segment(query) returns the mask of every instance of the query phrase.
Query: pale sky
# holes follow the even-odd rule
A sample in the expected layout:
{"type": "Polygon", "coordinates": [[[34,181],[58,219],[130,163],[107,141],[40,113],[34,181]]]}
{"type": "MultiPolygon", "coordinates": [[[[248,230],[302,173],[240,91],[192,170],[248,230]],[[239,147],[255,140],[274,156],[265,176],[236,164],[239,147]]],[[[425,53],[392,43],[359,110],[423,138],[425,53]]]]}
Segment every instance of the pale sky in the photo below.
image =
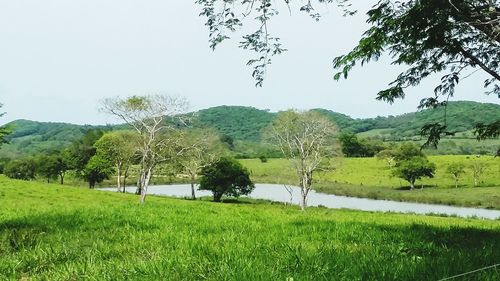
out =
{"type": "MultiPolygon", "coordinates": [[[[393,115],[414,111],[420,99],[431,95],[438,78],[410,90],[406,99],[391,105],[375,100],[377,90],[384,89],[402,68],[390,66],[388,58],[356,69],[347,80],[336,82],[332,79],[334,73],[331,62],[333,58],[346,52],[355,46],[366,26],[364,13],[375,1],[363,1],[358,16],[344,18],[334,6],[319,6],[323,18],[318,23],[294,9],[291,16],[283,9],[279,17],[270,23],[270,32],[281,37],[284,45],[289,51],[274,59],[262,88],[255,88],[250,68],[245,65],[251,53],[237,48],[241,33],[234,34],[232,40],[225,43],[214,52],[209,47],[207,30],[204,24],[205,19],[198,16],[200,8],[190,0],[0,0],[0,101],[7,114],[0,119],[1,124],[20,118],[41,121],[67,122],[81,124],[100,124],[113,123],[117,120],[98,111],[100,100],[109,97],[160,93],[186,97],[190,102],[192,111],[219,105],[243,105],[276,111],[291,108],[306,109],[319,107],[336,111],[355,117],[368,117],[393,115]]],[[[471,100],[494,103],[500,102],[496,96],[483,95],[482,81],[488,77],[479,71],[461,83],[456,92],[456,100],[471,100]]]]}

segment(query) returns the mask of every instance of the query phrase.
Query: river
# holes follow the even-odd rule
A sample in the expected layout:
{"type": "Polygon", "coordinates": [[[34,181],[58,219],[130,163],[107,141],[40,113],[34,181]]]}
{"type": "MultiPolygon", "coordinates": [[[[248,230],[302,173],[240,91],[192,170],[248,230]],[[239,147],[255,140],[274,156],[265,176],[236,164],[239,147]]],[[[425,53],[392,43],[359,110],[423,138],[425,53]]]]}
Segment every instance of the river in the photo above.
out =
{"type": "MultiPolygon", "coordinates": [[[[443,205],[392,201],[390,200],[381,200],[341,196],[316,192],[313,190],[309,193],[308,200],[308,206],[323,206],[329,208],[341,208],[366,211],[393,212],[423,214],[440,214],[463,217],[475,217],[489,219],[500,219],[500,210],[494,210],[451,206],[443,205]]],[[[271,184],[256,184],[253,192],[247,197],[257,199],[262,199],[286,203],[299,204],[300,196],[300,190],[298,187],[290,186],[290,194],[283,185],[271,184]]],[[[187,184],[176,184],[172,185],[161,185],[149,186],[148,190],[148,194],[177,197],[189,197],[191,193],[191,187],[187,184]]],[[[208,191],[196,190],[197,196],[210,196],[213,194],[208,191]]],[[[135,186],[127,187],[127,192],[135,192],[135,186]]],[[[116,188],[103,188],[100,190],[116,190],[116,188]]]]}

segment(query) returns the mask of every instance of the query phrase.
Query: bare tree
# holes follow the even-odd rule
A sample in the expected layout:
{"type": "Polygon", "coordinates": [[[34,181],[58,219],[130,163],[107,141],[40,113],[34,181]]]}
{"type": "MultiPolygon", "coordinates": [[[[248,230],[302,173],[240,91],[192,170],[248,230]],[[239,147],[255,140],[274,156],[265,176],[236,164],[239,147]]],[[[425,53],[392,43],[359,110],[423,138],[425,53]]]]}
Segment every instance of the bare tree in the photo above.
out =
{"type": "Polygon", "coordinates": [[[191,187],[191,198],[196,200],[195,187],[196,181],[201,169],[210,165],[218,161],[221,156],[225,155],[225,148],[216,132],[208,129],[200,129],[198,130],[192,130],[184,136],[184,140],[181,145],[183,145],[186,149],[185,154],[179,158],[179,164],[183,170],[189,176],[191,187]]]}
{"type": "Polygon", "coordinates": [[[297,174],[299,180],[298,184],[301,190],[301,209],[305,210],[307,203],[307,197],[312,187],[313,177],[313,173],[316,171],[329,168],[325,163],[332,157],[340,154],[340,149],[334,142],[335,138],[336,128],[331,121],[319,113],[314,111],[301,112],[292,110],[279,113],[270,128],[270,136],[272,141],[277,144],[285,157],[291,160],[297,174]]]}
{"type": "Polygon", "coordinates": [[[182,133],[179,129],[179,124],[185,123],[186,115],[182,115],[187,111],[188,105],[186,99],[160,95],[146,95],[144,96],[132,96],[124,99],[120,98],[112,98],[104,100],[102,110],[119,117],[133,128],[141,136],[140,145],[140,168],[139,177],[137,183],[137,193],[140,194],[140,202],[144,204],[148,186],[156,166],[161,163],[165,162],[183,154],[185,150],[179,143],[182,133]]]}

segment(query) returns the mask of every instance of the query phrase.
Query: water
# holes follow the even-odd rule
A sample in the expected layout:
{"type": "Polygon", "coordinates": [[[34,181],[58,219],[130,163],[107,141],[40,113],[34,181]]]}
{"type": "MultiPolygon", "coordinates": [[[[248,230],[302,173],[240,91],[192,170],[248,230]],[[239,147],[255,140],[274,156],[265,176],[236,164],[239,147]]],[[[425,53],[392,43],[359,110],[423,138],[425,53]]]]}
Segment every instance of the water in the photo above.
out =
{"type": "MultiPolygon", "coordinates": [[[[500,211],[483,209],[459,207],[430,204],[402,202],[386,200],[380,200],[341,196],[319,193],[312,190],[309,194],[308,199],[308,206],[323,206],[329,208],[342,208],[367,211],[394,212],[424,214],[436,214],[453,215],[461,217],[474,217],[490,219],[500,219],[500,211]]],[[[287,191],[283,185],[269,184],[256,184],[254,191],[247,197],[257,199],[263,199],[286,203],[300,204],[300,189],[291,185],[291,194],[287,191]]],[[[149,186],[148,190],[148,194],[178,197],[191,197],[191,187],[187,184],[176,184],[174,185],[165,185],[149,186]]],[[[206,196],[212,196],[212,193],[208,191],[196,190],[197,197],[206,196]]],[[[135,192],[135,187],[127,187],[127,192],[135,192]]],[[[103,190],[116,190],[116,188],[103,188],[103,190]]],[[[417,191],[408,191],[411,192],[419,192],[417,191]]]]}

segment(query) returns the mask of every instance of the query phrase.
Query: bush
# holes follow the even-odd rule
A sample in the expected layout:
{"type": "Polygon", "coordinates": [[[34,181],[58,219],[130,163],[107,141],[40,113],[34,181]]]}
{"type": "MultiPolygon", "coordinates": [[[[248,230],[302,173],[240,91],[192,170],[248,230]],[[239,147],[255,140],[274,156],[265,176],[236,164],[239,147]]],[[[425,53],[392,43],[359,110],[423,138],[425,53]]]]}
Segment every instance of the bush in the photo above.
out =
{"type": "Polygon", "coordinates": [[[27,180],[31,180],[35,179],[36,169],[35,162],[31,159],[21,159],[17,160],[14,160],[10,162],[5,166],[4,170],[4,174],[10,178],[16,179],[27,180]]]}
{"type": "Polygon", "coordinates": [[[219,161],[202,169],[199,190],[208,190],[212,191],[214,200],[216,202],[220,202],[223,195],[233,196],[237,197],[241,195],[246,195],[251,193],[254,189],[254,185],[250,179],[248,170],[243,167],[239,162],[231,158],[221,158],[219,161]]]}

